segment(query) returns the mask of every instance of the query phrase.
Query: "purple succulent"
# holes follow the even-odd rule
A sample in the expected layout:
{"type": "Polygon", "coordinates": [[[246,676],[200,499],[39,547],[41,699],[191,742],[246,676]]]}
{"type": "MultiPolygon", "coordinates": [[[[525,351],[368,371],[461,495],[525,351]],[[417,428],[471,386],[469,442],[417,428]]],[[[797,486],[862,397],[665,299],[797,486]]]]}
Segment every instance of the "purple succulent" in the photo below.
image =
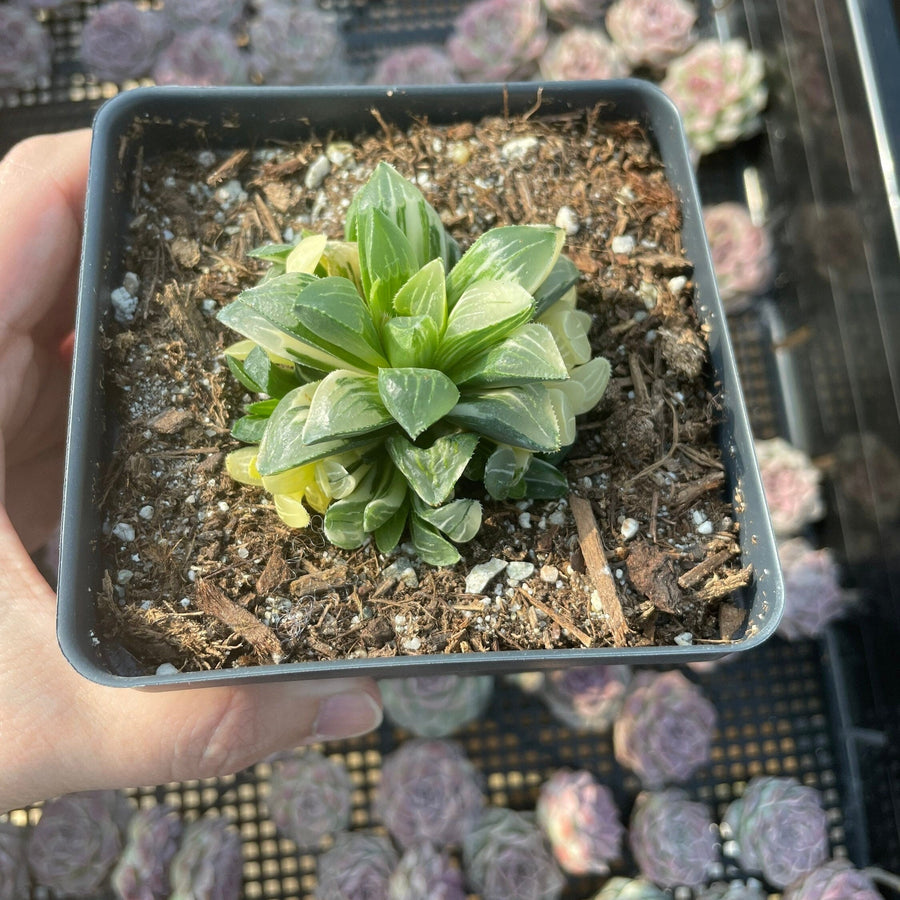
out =
{"type": "Polygon", "coordinates": [[[484,802],[480,776],[457,743],[443,740],[414,740],[407,742],[384,758],[380,783],[374,798],[374,813],[403,848],[427,841],[441,847],[458,845],[480,816],[484,802]]]}
{"type": "Polygon", "coordinates": [[[80,55],[84,65],[97,79],[118,82],[131,78],[138,78],[149,74],[164,44],[172,34],[163,16],[156,11],[140,9],[129,0],[115,0],[97,8],[86,23],[82,31],[80,55]]]}
{"type": "Polygon", "coordinates": [[[562,769],[553,774],[541,787],[536,806],[536,819],[549,841],[555,857],[565,871],[575,875],[608,874],[610,862],[619,858],[625,829],[621,822],[616,804],[610,789],[598,782],[590,772],[562,769]]]}
{"type": "Polygon", "coordinates": [[[416,44],[394,50],[379,62],[369,80],[369,84],[380,85],[437,84],[451,84],[458,83],[459,79],[452,61],[443,48],[427,44],[416,44]]]}
{"type": "Polygon", "coordinates": [[[548,847],[540,830],[527,815],[505,808],[491,807],[486,810],[476,826],[467,833],[463,845],[463,860],[466,873],[471,884],[484,900],[508,900],[514,896],[517,900],[555,900],[560,897],[565,883],[565,879],[548,847]]]}
{"type": "Polygon", "coordinates": [[[783,888],[810,872],[827,859],[829,854],[826,813],[819,792],[790,777],[759,776],[749,782],[742,796],[728,806],[721,826],[722,838],[733,843],[733,854],[746,871],[760,873],[773,885],[783,888]]]}
{"type": "Polygon", "coordinates": [[[641,873],[662,888],[685,886],[696,888],[705,883],[718,866],[717,835],[706,804],[690,801],[683,790],[670,788],[661,792],[640,794],[636,801],[630,825],[630,841],[633,854],[641,873]]]}
{"type": "Polygon", "coordinates": [[[749,49],[741,39],[734,39],[722,43],[711,39],[698,41],[687,53],[671,62],[661,86],[675,104],[681,114],[689,141],[695,154],[702,155],[756,133],[762,126],[761,114],[767,102],[768,94],[765,82],[765,65],[761,55],[749,49]]]}
{"type": "Polygon", "coordinates": [[[783,900],[883,900],[870,879],[861,871],[855,868],[845,860],[832,860],[821,865],[787,888],[783,895],[783,900]]]}
{"type": "Polygon", "coordinates": [[[29,90],[51,75],[53,47],[49,33],[28,11],[11,6],[0,6],[0,96],[19,90],[29,90]]]}
{"type": "Polygon", "coordinates": [[[430,843],[423,843],[409,849],[404,853],[389,879],[387,896],[388,900],[464,900],[466,896],[462,873],[446,852],[437,850],[430,843]]]}
{"type": "Polygon", "coordinates": [[[821,473],[805,452],[793,446],[783,439],[778,437],[766,440],[756,440],[755,447],[763,487],[775,535],[781,538],[792,536],[824,515],[825,509],[820,489],[821,473]]]}
{"type": "Polygon", "coordinates": [[[183,827],[176,810],[165,804],[139,810],[133,815],[126,831],[125,845],[121,855],[113,870],[111,882],[116,897],[120,900],[166,900],[170,895],[169,866],[177,850],[183,827]]]}
{"type": "Polygon", "coordinates": [[[569,727],[597,732],[609,731],[621,709],[631,677],[631,670],[625,665],[597,665],[548,672],[538,693],[546,704],[553,716],[569,727]]]}
{"type": "Polygon", "coordinates": [[[228,29],[239,21],[243,14],[244,0],[164,0],[163,13],[177,32],[184,32],[201,27],[228,29]]]}
{"type": "Polygon", "coordinates": [[[543,5],[550,19],[563,28],[568,28],[579,25],[595,26],[602,25],[605,14],[612,0],[543,0],[543,5]]]}
{"type": "Polygon", "coordinates": [[[392,722],[419,737],[436,738],[450,735],[481,715],[488,703],[493,692],[493,679],[489,676],[467,676],[445,675],[415,677],[400,679],[387,679],[379,682],[385,712],[392,722]]]}
{"type": "Polygon", "coordinates": [[[237,900],[241,894],[242,884],[242,859],[241,840],[237,831],[223,818],[202,818],[191,823],[185,828],[181,845],[173,858],[170,870],[172,892],[169,900],[237,900]]]}
{"type": "Polygon", "coordinates": [[[591,900],[667,900],[666,895],[650,882],[640,878],[636,879],[621,877],[614,877],[607,881],[599,893],[594,896],[591,900]]]}
{"type": "Polygon", "coordinates": [[[817,549],[801,536],[778,543],[778,551],[783,573],[785,590],[785,604],[784,613],[778,628],[778,634],[789,640],[799,640],[819,637],[823,632],[826,625],[839,618],[846,612],[852,600],[852,594],[841,588],[838,580],[839,570],[831,551],[827,548],[817,549]]]}
{"type": "Polygon", "coordinates": [[[697,19],[697,11],[694,5],[686,0],[616,0],[608,10],[605,21],[606,28],[612,40],[633,67],[646,66],[655,69],[664,69],[672,60],[686,52],[697,41],[694,29],[697,19]]]}
{"type": "Polygon", "coordinates": [[[704,696],[699,688],[677,670],[661,673],[643,672],[636,676],[613,730],[614,753],[618,762],[636,773],[645,787],[653,789],[670,783],[684,781],[710,758],[712,738],[717,719],[715,707],[704,696]]]}
{"type": "Polygon", "coordinates": [[[0,826],[0,900],[19,900],[30,895],[29,885],[30,881],[25,852],[25,843],[26,833],[25,829],[10,823],[2,822],[0,826]]]}
{"type": "Polygon", "coordinates": [[[27,860],[35,883],[67,897],[95,897],[105,883],[122,850],[124,830],[133,811],[126,797],[117,791],[105,790],[75,793],[52,800],[43,807],[41,818],[26,843],[27,860]]]}
{"type": "Polygon", "coordinates": [[[249,68],[247,56],[236,45],[234,39],[228,31],[207,27],[201,27],[176,36],[158,58],[152,73],[156,82],[161,85],[184,85],[201,86],[238,85],[247,83],[249,68]]]}
{"type": "Polygon", "coordinates": [[[729,883],[717,882],[697,894],[696,900],[767,900],[768,894],[759,883],[752,881],[746,883],[739,881],[729,883]]]}
{"type": "Polygon", "coordinates": [[[774,263],[771,243],[767,229],[753,223],[746,205],[728,202],[706,207],[703,212],[705,227],[720,295],[727,311],[737,311],[745,305],[750,296],[762,293],[770,286],[774,275],[774,263]]]}
{"type": "Polygon", "coordinates": [[[549,39],[545,16],[539,0],[479,0],[463,9],[454,24],[454,30],[447,42],[447,51],[457,70],[466,82],[487,82],[525,78],[533,73],[549,39]]]}
{"type": "Polygon", "coordinates": [[[317,877],[316,900],[388,900],[389,880],[398,862],[396,852],[388,839],[379,835],[355,832],[339,834],[332,848],[320,856],[317,865],[317,877]]]}
{"type": "Polygon", "coordinates": [[[317,848],[323,839],[345,829],[349,825],[352,803],[352,782],[344,763],[328,758],[314,750],[308,750],[298,755],[273,762],[269,793],[266,802],[270,817],[282,835],[293,840],[303,851],[317,848]]]}
{"type": "Polygon", "coordinates": [[[551,40],[539,61],[540,75],[547,80],[608,80],[627,76],[630,68],[623,54],[600,30],[581,27],[574,27],[563,32],[551,40]]]}

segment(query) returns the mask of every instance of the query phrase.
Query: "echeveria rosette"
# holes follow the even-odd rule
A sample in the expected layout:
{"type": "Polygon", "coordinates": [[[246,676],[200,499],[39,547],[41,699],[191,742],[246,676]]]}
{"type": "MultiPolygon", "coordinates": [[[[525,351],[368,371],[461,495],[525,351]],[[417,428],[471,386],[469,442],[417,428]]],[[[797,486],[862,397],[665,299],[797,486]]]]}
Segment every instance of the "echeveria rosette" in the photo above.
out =
{"type": "Polygon", "coordinates": [[[457,70],[466,82],[489,82],[527,78],[533,73],[549,39],[546,17],[539,0],[479,0],[463,9],[455,21],[453,31],[446,44],[447,51],[457,70]]]}
{"type": "Polygon", "coordinates": [[[551,671],[546,674],[537,690],[538,696],[544,701],[552,715],[564,724],[574,729],[601,732],[608,731],[613,725],[621,709],[631,678],[631,668],[623,665],[594,665],[551,671]]]}
{"type": "Polygon", "coordinates": [[[630,68],[623,54],[600,30],[581,27],[573,27],[552,38],[539,61],[540,76],[547,80],[605,80],[625,77],[629,74],[630,68]]]}
{"type": "Polygon", "coordinates": [[[591,900],[667,900],[666,894],[657,888],[653,883],[642,878],[630,878],[617,876],[608,880],[598,894],[594,896],[591,900]]]}
{"type": "Polygon", "coordinates": [[[642,672],[635,677],[613,729],[614,754],[619,763],[635,772],[645,787],[652,789],[684,781],[710,759],[712,737],[716,725],[717,715],[714,705],[704,697],[700,689],[679,672],[674,670],[663,673],[642,672]]]}
{"type": "Polygon", "coordinates": [[[730,883],[718,882],[707,887],[696,895],[696,900],[767,900],[768,894],[759,883],[751,880],[747,882],[735,881],[730,883]]]}
{"type": "Polygon", "coordinates": [[[605,390],[610,370],[607,360],[592,357],[587,334],[592,317],[574,307],[578,269],[560,253],[565,233],[554,226],[517,225],[493,229],[479,237],[463,256],[420,191],[383,162],[350,204],[343,242],[307,234],[295,245],[270,245],[254,253],[273,264],[260,284],[242,293],[218,314],[221,321],[248,339],[225,350],[229,367],[245,387],[267,398],[251,405],[231,433],[250,445],[228,455],[226,469],[239,481],[262,486],[273,495],[276,512],[293,528],[309,525],[311,509],[323,514],[325,535],[335,545],[352,550],[373,536],[379,551],[391,552],[407,530],[420,558],[433,565],[453,565],[460,557],[454,544],[471,540],[481,527],[481,503],[454,495],[460,477],[483,482],[487,494],[498,500],[561,497],[568,491],[565,477],[544,458],[575,440],[575,416],[594,408],[605,390]]]}
{"type": "Polygon", "coordinates": [[[327,757],[315,750],[306,750],[296,755],[277,759],[273,762],[268,794],[265,801],[269,815],[280,834],[294,841],[301,850],[313,850],[319,847],[324,839],[345,829],[349,825],[352,806],[352,781],[345,765],[338,760],[327,757]]]}
{"type": "Polygon", "coordinates": [[[694,29],[697,19],[697,11],[693,3],[683,0],[616,0],[607,11],[605,22],[608,35],[632,67],[646,66],[658,70],[664,69],[674,59],[685,53],[696,41],[694,29]]]}
{"type": "Polygon", "coordinates": [[[25,852],[26,829],[7,822],[0,822],[0,900],[19,900],[30,895],[30,880],[25,852]]]}
{"type": "Polygon", "coordinates": [[[493,693],[493,678],[489,676],[438,675],[382,680],[379,684],[385,713],[391,721],[420,738],[439,738],[449,736],[482,714],[493,693]]]}
{"type": "Polygon", "coordinates": [[[249,79],[248,55],[239,49],[233,36],[226,30],[205,26],[177,35],[159,55],[152,71],[153,79],[160,85],[209,86],[223,86],[247,84],[249,79]]]}
{"type": "Polygon", "coordinates": [[[620,857],[622,841],[625,831],[611,790],[598,782],[590,772],[561,769],[554,774],[541,786],[535,810],[537,822],[549,840],[554,856],[565,871],[573,875],[608,874],[611,862],[620,857]]]}
{"type": "Polygon", "coordinates": [[[749,49],[744,41],[736,38],[725,42],[709,39],[699,41],[686,53],[671,62],[660,86],[675,104],[681,114],[692,151],[701,156],[755,134],[762,128],[762,113],[768,99],[763,56],[749,49]]]}
{"type": "Polygon", "coordinates": [[[399,845],[405,848],[426,841],[440,848],[459,845],[465,835],[479,819],[485,802],[481,776],[465,755],[460,745],[450,740],[409,740],[384,758],[380,782],[373,801],[373,811],[399,845]]]}
{"type": "Polygon", "coordinates": [[[882,895],[865,873],[855,868],[845,860],[832,860],[822,864],[788,887],[783,894],[783,900],[882,900],[882,895]]]}
{"type": "Polygon", "coordinates": [[[491,807],[486,809],[478,824],[467,833],[463,845],[463,864],[469,882],[483,900],[509,900],[512,896],[518,900],[558,900],[566,883],[565,878],[548,847],[541,831],[528,815],[507,808],[491,807]]]}
{"type": "Polygon", "coordinates": [[[171,892],[170,900],[238,900],[241,894],[243,865],[240,834],[224,819],[207,817],[196,820],[185,827],[181,844],[174,857],[170,868],[171,892]]]}
{"type": "Polygon", "coordinates": [[[170,895],[169,866],[177,850],[183,829],[183,824],[176,810],[165,803],[139,810],[132,816],[126,832],[124,849],[112,872],[111,883],[115,896],[120,900],[166,900],[170,895]]]}
{"type": "Polygon", "coordinates": [[[49,32],[29,11],[8,5],[0,5],[0,96],[10,94],[15,91],[31,89],[51,75],[53,47],[49,32]]]}
{"type": "Polygon", "coordinates": [[[387,900],[464,900],[466,896],[462,873],[447,852],[439,850],[429,843],[422,843],[406,850],[391,875],[388,884],[387,900]]]}
{"type": "Polygon", "coordinates": [[[735,856],[745,871],[762,874],[766,881],[780,888],[786,887],[814,869],[828,858],[829,850],[826,815],[820,793],[791,777],[758,776],[748,783],[742,796],[728,806],[721,827],[722,838],[731,843],[726,845],[726,852],[735,856]]]}
{"type": "Polygon", "coordinates": [[[375,85],[444,84],[455,84],[460,80],[452,61],[443,48],[428,44],[416,44],[393,50],[379,61],[368,82],[375,85]]]}
{"type": "Polygon", "coordinates": [[[637,797],[630,824],[629,836],[632,852],[641,874],[663,888],[688,887],[697,888],[706,882],[718,866],[717,834],[708,808],[702,803],[691,801],[685,792],[677,788],[669,788],[660,792],[644,792],[637,797]]]}
{"type": "Polygon", "coordinates": [[[332,848],[320,855],[317,864],[317,885],[315,893],[316,900],[388,900],[389,880],[398,862],[398,854],[387,837],[357,831],[338,835],[332,848]]]}
{"type": "Polygon", "coordinates": [[[30,834],[26,847],[27,860],[35,883],[66,897],[95,897],[108,882],[109,875],[122,850],[125,829],[133,810],[123,794],[109,789],[69,794],[48,802],[42,809],[41,819],[30,834]]]}
{"type": "Polygon", "coordinates": [[[83,27],[81,38],[80,56],[85,68],[98,79],[118,82],[149,75],[164,44],[171,36],[171,31],[164,17],[157,11],[139,8],[130,0],[115,0],[96,8],[83,27]]]}
{"type": "Polygon", "coordinates": [[[808,525],[822,518],[826,510],[821,491],[821,472],[806,453],[780,437],[755,441],[755,449],[765,496],[773,528],[778,539],[795,535],[808,525]]]}

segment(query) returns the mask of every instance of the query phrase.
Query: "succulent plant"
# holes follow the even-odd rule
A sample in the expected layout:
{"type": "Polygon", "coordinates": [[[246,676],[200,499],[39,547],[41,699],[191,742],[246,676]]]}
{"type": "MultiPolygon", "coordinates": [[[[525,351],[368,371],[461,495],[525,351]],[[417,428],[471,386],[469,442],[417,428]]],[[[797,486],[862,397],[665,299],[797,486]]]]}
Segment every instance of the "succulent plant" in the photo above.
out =
{"type": "Polygon", "coordinates": [[[241,894],[243,865],[240,834],[224,819],[207,817],[193,821],[185,827],[181,845],[174,856],[170,869],[171,889],[170,900],[237,900],[241,894]]]}
{"type": "Polygon", "coordinates": [[[621,709],[631,678],[631,668],[621,665],[596,665],[549,671],[537,691],[553,716],[567,726],[575,729],[602,732],[609,731],[621,709]]]}
{"type": "Polygon", "coordinates": [[[463,863],[468,879],[483,900],[509,900],[512,896],[518,900],[555,900],[560,897],[565,883],[565,879],[548,847],[540,830],[526,814],[503,808],[491,807],[486,809],[478,824],[467,833],[463,845],[463,863]]]}
{"type": "Polygon", "coordinates": [[[702,156],[720,147],[732,144],[759,131],[762,125],[761,114],[768,100],[763,57],[737,38],[722,43],[711,39],[700,41],[684,54],[671,62],[660,87],[673,101],[681,114],[689,141],[695,154],[702,156]]]}
{"type": "Polygon", "coordinates": [[[5,5],[0,7],[0,96],[20,90],[29,90],[51,75],[52,64],[52,42],[48,32],[27,10],[5,5]]]}
{"type": "Polygon", "coordinates": [[[163,12],[173,28],[180,32],[188,31],[200,27],[211,27],[221,29],[227,29],[236,24],[242,17],[244,9],[244,0],[164,0],[163,12]]]}
{"type": "Polygon", "coordinates": [[[19,900],[30,895],[30,880],[25,852],[26,829],[7,822],[0,822],[0,900],[19,900]]]}
{"type": "Polygon", "coordinates": [[[736,857],[745,871],[762,874],[767,881],[777,887],[784,888],[813,870],[828,858],[829,850],[826,815],[819,792],[791,777],[757,776],[748,783],[742,796],[728,805],[721,827],[722,838],[733,843],[726,846],[726,852],[736,857]]]}
{"type": "Polygon", "coordinates": [[[82,30],[80,56],[85,67],[98,79],[119,82],[132,78],[138,78],[149,74],[164,44],[172,34],[164,17],[157,11],[139,8],[129,0],[114,0],[95,9],[82,30]]]}
{"type": "Polygon", "coordinates": [[[608,880],[598,894],[594,896],[591,900],[666,900],[666,895],[650,882],[640,878],[635,879],[623,877],[615,877],[608,880]]]}
{"type": "Polygon", "coordinates": [[[703,213],[705,227],[720,295],[727,311],[737,311],[742,308],[750,297],[764,292],[771,284],[774,273],[774,265],[771,241],[766,227],[754,224],[746,206],[740,203],[727,202],[705,207],[703,213]]]}
{"type": "Polygon", "coordinates": [[[630,68],[623,54],[600,30],[581,27],[573,27],[552,38],[539,60],[540,75],[546,80],[601,80],[627,77],[630,68]]]}
{"type": "Polygon", "coordinates": [[[456,68],[465,81],[500,81],[526,78],[533,73],[549,39],[546,18],[540,0],[478,0],[464,8],[454,23],[454,29],[446,44],[448,53],[456,68]]]}
{"type": "Polygon", "coordinates": [[[543,5],[549,18],[564,29],[579,25],[595,26],[603,24],[605,14],[612,0],[543,0],[543,5]]]}
{"type": "Polygon", "coordinates": [[[827,548],[815,549],[805,538],[795,537],[778,543],[778,550],[784,581],[784,613],[778,627],[778,633],[789,641],[820,637],[826,626],[846,613],[854,596],[841,587],[838,580],[839,570],[831,550],[827,548]]]}
{"type": "Polygon", "coordinates": [[[306,750],[295,755],[275,760],[272,765],[269,793],[265,801],[270,817],[282,835],[294,841],[301,850],[312,850],[318,848],[323,839],[345,829],[349,824],[352,805],[352,783],[345,765],[314,750],[306,750]]]}
{"type": "Polygon", "coordinates": [[[116,791],[104,790],[69,794],[50,801],[43,808],[40,820],[31,833],[26,845],[26,856],[35,883],[66,897],[95,897],[106,883],[122,849],[124,831],[133,810],[124,795],[116,791]]]}
{"type": "Polygon", "coordinates": [[[428,44],[416,44],[394,50],[379,61],[368,82],[375,85],[448,84],[458,83],[459,79],[451,59],[443,48],[428,44]]]}
{"type": "Polygon", "coordinates": [[[765,496],[774,531],[778,538],[791,537],[824,515],[825,509],[820,487],[821,473],[805,452],[780,437],[755,441],[755,449],[765,496]]]}
{"type": "Polygon", "coordinates": [[[560,252],[564,231],[551,226],[523,225],[491,229],[475,241],[463,257],[420,191],[382,162],[350,205],[343,243],[310,234],[295,245],[272,245],[255,252],[273,264],[258,286],[245,291],[218,313],[219,320],[246,338],[226,350],[228,365],[245,387],[268,398],[251,405],[231,433],[249,445],[228,455],[225,466],[236,480],[262,486],[274,495],[275,510],[288,525],[304,528],[310,521],[309,507],[324,514],[324,535],[340,548],[355,549],[372,536],[381,553],[393,551],[408,526],[416,552],[427,564],[451,565],[461,557],[453,542],[469,541],[481,527],[481,505],[477,500],[453,497],[459,478],[481,481],[495,499],[562,496],[567,490],[565,477],[539,454],[554,452],[575,438],[575,416],[595,406],[605,389],[611,367],[603,358],[590,359],[588,315],[572,308],[578,271],[560,252]]]}
{"type": "Polygon", "coordinates": [[[716,882],[697,894],[695,900],[767,900],[768,894],[758,882],[751,880],[747,882],[735,881],[730,883],[716,882]]]}
{"type": "Polygon", "coordinates": [[[152,76],[159,85],[219,86],[247,84],[249,75],[248,56],[237,47],[234,37],[227,31],[210,27],[202,27],[177,35],[160,54],[153,68],[152,76]]]}
{"type": "Polygon", "coordinates": [[[316,900],[388,900],[389,880],[398,862],[397,854],[389,840],[383,836],[359,832],[345,833],[337,835],[334,846],[319,857],[317,865],[317,877],[316,900]]]}
{"type": "Polygon", "coordinates": [[[169,866],[177,850],[183,827],[176,810],[165,803],[139,810],[132,816],[126,832],[124,849],[112,872],[111,883],[116,897],[120,900],[165,900],[170,896],[169,866]]]}
{"type": "Polygon", "coordinates": [[[609,788],[599,783],[590,772],[561,769],[552,775],[541,787],[536,806],[536,819],[550,843],[554,856],[565,871],[573,875],[604,874],[609,873],[609,863],[620,857],[624,830],[613,795],[609,788]]]}
{"type": "Polygon", "coordinates": [[[608,34],[632,67],[645,66],[655,69],[664,69],[672,60],[686,52],[696,41],[694,27],[697,20],[697,11],[694,5],[686,0],[616,0],[607,11],[605,22],[608,34]]]}
{"type": "Polygon", "coordinates": [[[460,844],[464,836],[479,818],[485,801],[480,775],[465,755],[460,745],[452,741],[419,739],[406,742],[384,758],[380,782],[373,801],[375,816],[381,821],[400,846],[405,848],[427,840],[439,848],[460,844]]]}
{"type": "Polygon", "coordinates": [[[421,900],[426,897],[430,900],[465,900],[466,894],[461,871],[446,852],[440,851],[428,843],[423,843],[407,849],[389,878],[387,900],[421,900]]]}
{"type": "Polygon", "coordinates": [[[489,676],[468,676],[444,675],[381,680],[379,684],[385,713],[396,724],[418,737],[437,738],[449,736],[482,714],[493,693],[493,678],[489,676]]]}
{"type": "Polygon", "coordinates": [[[865,873],[855,868],[845,860],[832,860],[822,864],[788,887],[783,894],[783,900],[882,900],[882,896],[865,873]]]}
{"type": "Polygon", "coordinates": [[[690,801],[682,789],[669,788],[660,792],[644,792],[638,796],[631,819],[629,837],[633,855],[642,875],[664,888],[683,886],[696,888],[705,883],[718,866],[717,837],[708,807],[702,803],[690,801]]]}
{"type": "Polygon", "coordinates": [[[717,719],[715,707],[703,695],[700,689],[676,669],[662,673],[642,672],[635,677],[613,729],[614,754],[619,763],[635,772],[644,786],[653,789],[667,784],[684,781],[710,759],[711,743],[717,719]]]}

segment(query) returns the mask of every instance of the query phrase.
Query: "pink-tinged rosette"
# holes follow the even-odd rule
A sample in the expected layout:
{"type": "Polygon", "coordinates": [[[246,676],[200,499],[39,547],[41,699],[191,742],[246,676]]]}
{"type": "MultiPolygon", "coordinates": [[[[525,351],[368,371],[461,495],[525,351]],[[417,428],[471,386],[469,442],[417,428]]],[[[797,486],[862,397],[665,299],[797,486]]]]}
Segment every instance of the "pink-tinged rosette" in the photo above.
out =
{"type": "Polygon", "coordinates": [[[203,818],[186,825],[181,845],[173,858],[170,873],[172,891],[169,900],[238,900],[242,891],[242,855],[240,834],[223,818],[203,818]]]}
{"type": "Polygon", "coordinates": [[[177,850],[183,829],[182,822],[176,810],[165,804],[138,810],[132,817],[126,832],[125,845],[121,856],[113,869],[111,881],[114,893],[118,900],[167,900],[171,892],[169,873],[170,864],[177,850]]]}
{"type": "Polygon", "coordinates": [[[152,77],[160,85],[211,86],[239,85],[249,83],[249,61],[247,55],[237,47],[234,37],[227,31],[210,27],[202,27],[177,35],[160,54],[153,68],[152,77]]]}
{"type": "Polygon", "coordinates": [[[459,79],[452,61],[443,48],[428,44],[417,44],[395,50],[380,60],[369,79],[369,83],[374,85],[443,84],[459,83],[459,79]]]}
{"type": "Polygon", "coordinates": [[[762,112],[768,100],[763,57],[738,38],[721,43],[716,40],[700,40],[687,53],[671,62],[660,87],[673,101],[681,114],[689,141],[695,154],[701,156],[754,134],[762,128],[762,112]]]}
{"type": "Polygon", "coordinates": [[[718,882],[708,887],[696,895],[696,900],[767,900],[768,894],[758,882],[751,881],[747,882],[737,881],[729,883],[718,882]]]}
{"type": "Polygon", "coordinates": [[[783,900],[882,900],[882,896],[870,879],[861,871],[855,868],[845,860],[832,860],[821,865],[787,888],[783,895],[783,900]]]}
{"type": "Polygon", "coordinates": [[[565,871],[574,875],[607,874],[610,868],[609,863],[621,857],[622,842],[625,831],[612,793],[609,788],[599,783],[590,772],[562,769],[550,777],[541,787],[536,806],[536,819],[550,843],[555,857],[565,871]]]}
{"type": "Polygon", "coordinates": [[[480,776],[458,743],[444,740],[411,740],[384,758],[380,782],[374,798],[374,813],[402,848],[406,848],[424,842],[429,842],[440,848],[459,845],[480,817],[485,801],[480,776]]]}
{"type": "Polygon", "coordinates": [[[829,852],[826,815],[819,792],[790,777],[759,776],[749,782],[742,796],[728,806],[721,826],[726,852],[736,857],[744,871],[761,874],[770,883],[780,888],[786,887],[813,870],[828,858],[829,852]]]}
{"type": "Polygon", "coordinates": [[[338,834],[334,846],[319,857],[317,865],[317,886],[315,894],[316,900],[388,900],[389,882],[398,861],[397,853],[387,838],[381,835],[359,832],[338,834]]]}
{"type": "Polygon", "coordinates": [[[53,46],[49,32],[28,11],[11,6],[0,6],[0,97],[21,90],[32,89],[51,75],[53,46]]]}
{"type": "Polygon", "coordinates": [[[449,736],[480,716],[486,707],[493,693],[493,678],[489,676],[440,675],[381,680],[379,684],[385,713],[392,722],[419,737],[436,738],[449,736]]]}
{"type": "Polygon", "coordinates": [[[631,678],[631,669],[623,665],[595,665],[548,672],[538,691],[538,695],[544,701],[552,715],[564,724],[575,729],[602,732],[609,731],[621,709],[631,678]]]}
{"type": "Polygon", "coordinates": [[[644,792],[638,796],[632,816],[629,834],[632,852],[642,875],[664,888],[684,886],[697,888],[706,882],[719,866],[716,829],[712,822],[709,809],[702,803],[690,801],[686,793],[678,788],[671,788],[655,793],[644,792]]]}
{"type": "Polygon", "coordinates": [[[462,873],[447,852],[437,850],[432,844],[424,843],[406,850],[389,878],[387,900],[465,900],[466,896],[462,873]]]}
{"type": "Polygon", "coordinates": [[[3,822],[0,826],[0,900],[19,900],[30,896],[30,880],[25,853],[26,830],[22,827],[3,822]]]}
{"type": "Polygon", "coordinates": [[[614,753],[618,762],[635,773],[645,787],[652,789],[684,781],[710,759],[711,743],[717,720],[715,707],[702,693],[700,688],[691,682],[679,671],[674,670],[661,673],[643,672],[636,676],[613,730],[614,753]]]}
{"type": "Polygon", "coordinates": [[[621,51],[600,30],[581,27],[576,27],[563,32],[551,40],[539,61],[540,74],[543,79],[567,81],[572,80],[605,80],[626,77],[631,69],[621,51]]]}
{"type": "Polygon", "coordinates": [[[139,8],[129,0],[116,0],[97,8],[86,22],[82,31],[80,55],[83,64],[97,79],[117,82],[149,75],[164,44],[171,36],[171,31],[164,17],[157,11],[139,8]]]}
{"type": "Polygon", "coordinates": [[[490,82],[527,78],[535,71],[538,60],[546,47],[549,37],[545,15],[539,0],[479,0],[463,9],[454,24],[454,29],[446,45],[448,53],[456,69],[466,82],[490,82]]]}
{"type": "Polygon", "coordinates": [[[774,531],[777,537],[784,538],[795,535],[808,525],[822,518],[825,508],[820,486],[821,473],[805,452],[793,446],[782,438],[755,441],[755,449],[765,496],[774,531]]]}
{"type": "Polygon", "coordinates": [[[695,25],[697,18],[696,6],[686,0],[616,0],[608,10],[605,21],[607,32],[633,67],[645,66],[655,69],[664,69],[671,61],[687,52],[696,41],[695,25]]]}
{"type": "Polygon", "coordinates": [[[765,292],[771,285],[774,275],[774,264],[771,241],[767,229],[752,222],[749,211],[744,204],[728,202],[704,207],[703,216],[719,292],[727,311],[738,311],[743,308],[751,297],[765,292]]]}
{"type": "Polygon", "coordinates": [[[659,890],[653,883],[641,878],[614,877],[608,880],[598,894],[594,896],[591,900],[667,900],[666,894],[659,890]]]}

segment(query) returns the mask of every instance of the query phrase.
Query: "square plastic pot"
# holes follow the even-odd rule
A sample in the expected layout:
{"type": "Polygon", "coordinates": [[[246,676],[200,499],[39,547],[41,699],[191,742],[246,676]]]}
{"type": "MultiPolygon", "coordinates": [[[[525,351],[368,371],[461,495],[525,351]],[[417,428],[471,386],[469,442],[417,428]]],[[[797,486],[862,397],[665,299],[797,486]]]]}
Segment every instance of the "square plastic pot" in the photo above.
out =
{"type": "Polygon", "coordinates": [[[694,267],[697,312],[707,327],[713,379],[724,406],[719,432],[728,490],[736,496],[743,565],[753,567],[752,583],[733,598],[748,611],[745,633],[733,642],[713,645],[514,651],[308,662],[166,675],[125,676],[114,671],[115,648],[99,648],[94,637],[95,603],[104,567],[100,552],[101,517],[97,490],[116,428],[105,403],[101,327],[111,314],[110,292],[122,282],[134,166],[177,148],[190,151],[250,148],[301,140],[312,132],[350,137],[378,126],[370,111],[376,106],[384,120],[401,128],[424,116],[432,123],[475,122],[487,115],[520,114],[536,106],[538,84],[478,85],[402,89],[338,88],[141,89],[120,94],[101,109],[94,124],[78,306],[61,543],[58,619],[58,636],[63,653],[83,676],[104,684],[135,687],[180,687],[266,680],[367,674],[378,678],[447,674],[498,674],[528,670],[615,663],[672,665],[715,658],[757,646],[775,631],[783,607],[783,585],[754,453],[752,438],[722,305],[717,293],[692,166],[678,113],[664,94],[644,81],[556,83],[541,87],[540,112],[551,114],[599,107],[607,120],[640,120],[658,150],[683,207],[683,246],[694,267]]]}

